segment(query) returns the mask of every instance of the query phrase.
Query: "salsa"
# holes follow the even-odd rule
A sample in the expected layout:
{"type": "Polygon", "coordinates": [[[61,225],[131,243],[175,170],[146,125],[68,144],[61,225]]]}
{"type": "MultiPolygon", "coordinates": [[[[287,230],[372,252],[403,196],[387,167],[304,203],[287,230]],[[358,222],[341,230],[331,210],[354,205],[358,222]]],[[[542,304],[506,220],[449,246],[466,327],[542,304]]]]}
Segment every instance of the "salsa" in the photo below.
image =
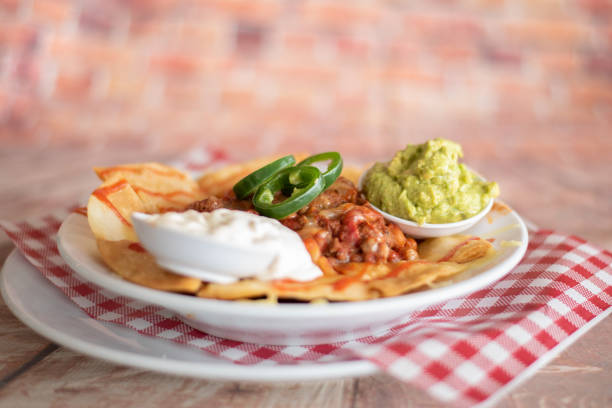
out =
{"type": "Polygon", "coordinates": [[[400,151],[387,163],[376,163],[366,174],[363,185],[364,194],[371,203],[384,211],[399,217],[412,220],[420,224],[427,223],[437,224],[455,222],[472,217],[482,210],[491,199],[499,195],[499,188],[497,182],[486,182],[457,160],[463,156],[461,145],[445,139],[434,139],[419,145],[408,145],[405,149],[400,151]]]}

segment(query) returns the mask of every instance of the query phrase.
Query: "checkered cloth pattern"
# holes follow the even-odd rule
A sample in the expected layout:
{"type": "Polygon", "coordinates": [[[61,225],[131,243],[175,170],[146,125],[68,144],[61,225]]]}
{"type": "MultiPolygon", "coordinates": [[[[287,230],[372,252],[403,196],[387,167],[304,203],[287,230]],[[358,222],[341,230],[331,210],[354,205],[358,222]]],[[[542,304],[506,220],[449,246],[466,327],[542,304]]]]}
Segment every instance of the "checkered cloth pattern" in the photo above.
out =
{"type": "MultiPolygon", "coordinates": [[[[214,337],[188,326],[165,309],[114,294],[80,278],[60,257],[55,240],[57,230],[69,210],[22,222],[0,221],[0,225],[30,263],[86,313],[92,318],[125,326],[140,333],[195,347],[238,364],[298,364],[333,361],[341,357],[368,359],[389,374],[423,389],[439,400],[458,407],[492,404],[559,352],[581,334],[612,311],[612,253],[596,247],[579,238],[542,230],[531,233],[529,247],[521,263],[502,279],[465,297],[454,299],[407,314],[402,322],[385,333],[348,342],[311,346],[271,346],[246,343],[214,337]]],[[[225,161],[225,156],[216,152],[214,157],[225,161]]],[[[212,156],[199,154],[199,160],[212,156]]]]}

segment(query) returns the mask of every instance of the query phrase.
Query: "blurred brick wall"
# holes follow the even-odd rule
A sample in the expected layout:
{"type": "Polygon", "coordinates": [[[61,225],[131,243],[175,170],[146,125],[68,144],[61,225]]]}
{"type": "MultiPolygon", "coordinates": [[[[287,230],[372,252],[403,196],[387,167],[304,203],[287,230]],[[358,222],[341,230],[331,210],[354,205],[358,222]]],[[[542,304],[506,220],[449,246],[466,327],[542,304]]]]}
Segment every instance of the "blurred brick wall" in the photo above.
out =
{"type": "Polygon", "coordinates": [[[555,125],[610,136],[612,119],[612,0],[435,0],[431,1],[233,0],[0,0],[0,139],[2,146],[97,145],[153,146],[175,151],[200,142],[249,147],[258,152],[278,150],[322,150],[342,146],[349,154],[377,156],[403,145],[412,137],[453,136],[465,132],[481,136],[503,129],[514,128],[514,134],[545,131],[555,125]]]}

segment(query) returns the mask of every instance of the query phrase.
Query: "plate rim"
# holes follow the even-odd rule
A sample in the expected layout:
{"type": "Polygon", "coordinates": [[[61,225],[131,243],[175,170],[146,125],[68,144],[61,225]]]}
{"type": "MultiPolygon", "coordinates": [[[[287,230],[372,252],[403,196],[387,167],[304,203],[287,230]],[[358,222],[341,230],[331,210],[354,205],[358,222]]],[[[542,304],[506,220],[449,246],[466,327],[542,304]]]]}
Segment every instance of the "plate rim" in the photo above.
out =
{"type": "MultiPolygon", "coordinates": [[[[59,328],[47,325],[44,321],[33,316],[16,303],[7,291],[7,283],[19,274],[10,271],[20,268],[31,268],[41,282],[55,288],[15,247],[6,258],[0,274],[0,292],[8,308],[21,322],[40,335],[55,343],[82,354],[124,366],[145,369],[161,373],[194,378],[228,381],[277,382],[312,381],[359,377],[379,373],[380,369],[368,360],[354,360],[335,362],[303,362],[299,364],[282,364],[270,366],[236,364],[209,354],[213,358],[218,358],[219,362],[183,362],[164,357],[145,356],[91,343],[62,332],[59,328]]],[[[96,320],[89,316],[69,299],[71,307],[88,319],[96,320]]],[[[131,329],[107,322],[105,326],[123,330],[131,329]]],[[[164,343],[170,340],[153,338],[164,343]]],[[[58,292],[58,296],[66,296],[62,293],[58,292]]]]}
{"type": "Polygon", "coordinates": [[[511,210],[511,214],[518,225],[522,237],[521,244],[509,257],[498,263],[465,280],[447,286],[430,289],[425,291],[385,298],[361,301],[318,304],[282,304],[248,303],[193,297],[153,289],[130,282],[112,274],[108,267],[104,266],[110,273],[101,274],[79,263],[65,247],[61,238],[71,220],[84,217],[79,214],[70,214],[62,223],[57,235],[57,245],[61,256],[76,273],[83,278],[113,292],[152,304],[157,304],[172,310],[196,310],[203,312],[214,309],[216,313],[222,305],[224,315],[242,317],[275,318],[305,318],[340,317],[362,313],[380,313],[390,308],[408,311],[465,295],[481,288],[501,278],[511,271],[522,259],[528,247],[528,230],[523,220],[516,211],[511,210]],[[436,301],[426,300],[432,298],[438,299],[436,301]]]}

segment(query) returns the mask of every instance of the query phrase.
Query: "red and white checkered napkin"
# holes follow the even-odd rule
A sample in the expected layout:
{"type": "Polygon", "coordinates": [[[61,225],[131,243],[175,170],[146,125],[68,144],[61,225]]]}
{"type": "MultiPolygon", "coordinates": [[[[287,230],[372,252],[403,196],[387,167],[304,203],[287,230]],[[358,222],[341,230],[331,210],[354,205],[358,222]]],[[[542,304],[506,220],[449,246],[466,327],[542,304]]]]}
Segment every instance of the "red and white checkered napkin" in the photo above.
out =
{"type": "Polygon", "coordinates": [[[464,298],[455,299],[408,314],[405,321],[385,334],[350,342],[313,346],[266,346],[221,339],[198,331],[184,324],[165,309],[116,295],[79,278],[64,262],[57,251],[55,236],[62,220],[68,212],[17,223],[2,221],[0,225],[27,259],[50,281],[93,318],[122,325],[146,334],[193,346],[240,364],[294,364],[328,360],[338,355],[354,355],[370,360],[392,375],[423,388],[436,398],[460,406],[469,406],[498,398],[508,386],[514,385],[544,363],[579,334],[612,311],[612,254],[588,244],[584,240],[548,231],[533,232],[528,250],[522,262],[503,279],[464,298]]]}
{"type": "Polygon", "coordinates": [[[523,261],[503,279],[464,298],[455,299],[408,314],[403,322],[386,333],[349,342],[312,346],[267,346],[227,340],[205,334],[183,323],[167,310],[114,294],[79,278],[60,257],[55,242],[55,234],[68,212],[17,223],[3,220],[0,225],[27,259],[51,282],[92,318],[123,325],[141,333],[196,347],[238,364],[294,364],[331,361],[342,355],[368,359],[390,374],[424,389],[437,399],[456,406],[487,405],[496,401],[508,390],[532,373],[594,324],[612,311],[612,254],[587,243],[582,239],[549,231],[539,231],[531,234],[529,247],[523,261]]]}

